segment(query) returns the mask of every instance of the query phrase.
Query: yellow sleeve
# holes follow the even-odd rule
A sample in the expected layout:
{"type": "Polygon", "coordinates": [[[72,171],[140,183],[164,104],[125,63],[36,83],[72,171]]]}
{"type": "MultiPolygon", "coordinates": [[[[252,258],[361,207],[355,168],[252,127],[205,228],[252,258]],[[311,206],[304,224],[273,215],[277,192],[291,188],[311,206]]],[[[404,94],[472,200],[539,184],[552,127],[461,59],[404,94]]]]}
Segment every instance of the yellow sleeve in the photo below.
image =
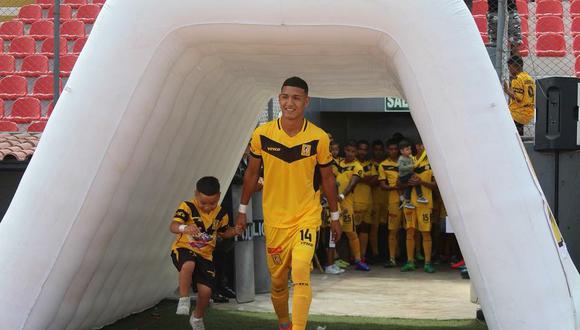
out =
{"type": "Polygon", "coordinates": [[[183,201],[179,206],[177,210],[176,210],[172,221],[174,221],[185,224],[190,218],[190,214],[189,213],[187,204],[183,201]]]}
{"type": "Polygon", "coordinates": [[[378,168],[378,179],[379,181],[386,180],[387,180],[386,174],[384,170],[382,168],[382,164],[380,164],[378,168]]]}
{"type": "Polygon", "coordinates": [[[363,178],[364,174],[364,170],[361,164],[357,162],[354,166],[353,173],[353,175],[360,176],[358,177],[363,178]]]}
{"type": "Polygon", "coordinates": [[[218,227],[218,232],[222,233],[226,231],[229,227],[229,216],[226,214],[220,221],[218,227]]]}
{"type": "Polygon", "coordinates": [[[254,130],[254,131],[251,138],[250,145],[250,154],[255,157],[257,158],[261,158],[262,154],[261,138],[260,137],[259,127],[254,130]]]}
{"type": "Polygon", "coordinates": [[[317,146],[317,163],[322,166],[326,166],[332,164],[333,158],[332,159],[332,154],[330,152],[330,140],[327,134],[325,133],[324,133],[319,140],[319,142],[317,146]]]}
{"type": "Polygon", "coordinates": [[[378,170],[378,169],[380,165],[374,166],[372,163],[371,165],[371,171],[370,176],[377,176],[379,175],[378,170]]]}

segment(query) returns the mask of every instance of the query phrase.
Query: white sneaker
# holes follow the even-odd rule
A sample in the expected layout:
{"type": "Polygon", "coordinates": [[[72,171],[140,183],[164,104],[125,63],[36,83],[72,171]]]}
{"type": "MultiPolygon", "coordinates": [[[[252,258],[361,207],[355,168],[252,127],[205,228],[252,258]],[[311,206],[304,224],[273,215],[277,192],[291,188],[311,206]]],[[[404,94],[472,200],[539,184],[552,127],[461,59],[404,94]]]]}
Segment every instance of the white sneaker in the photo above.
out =
{"type": "Polygon", "coordinates": [[[191,325],[193,330],[205,330],[205,327],[203,322],[203,318],[199,318],[199,319],[192,315],[190,318],[190,325],[191,325]]]}
{"type": "Polygon", "coordinates": [[[325,268],[325,272],[326,274],[330,274],[337,275],[345,272],[344,270],[340,268],[333,264],[334,265],[326,266],[325,268]]]}
{"type": "Polygon", "coordinates": [[[177,315],[189,315],[190,311],[190,297],[181,297],[179,300],[176,312],[177,315]]]}

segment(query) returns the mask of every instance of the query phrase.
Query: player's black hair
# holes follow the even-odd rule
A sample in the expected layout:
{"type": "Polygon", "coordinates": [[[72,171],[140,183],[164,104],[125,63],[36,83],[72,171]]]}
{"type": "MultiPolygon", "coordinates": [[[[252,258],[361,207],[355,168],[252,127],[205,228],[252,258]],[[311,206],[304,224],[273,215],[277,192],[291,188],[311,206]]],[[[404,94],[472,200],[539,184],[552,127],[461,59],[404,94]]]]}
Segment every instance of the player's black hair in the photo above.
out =
{"type": "Polygon", "coordinates": [[[345,145],[344,147],[352,147],[357,148],[357,142],[354,140],[349,140],[345,145]]]}
{"type": "Polygon", "coordinates": [[[330,143],[331,147],[333,145],[340,145],[340,143],[336,140],[332,140],[330,143]]]}
{"type": "Polygon", "coordinates": [[[201,193],[207,196],[211,196],[220,193],[220,185],[218,179],[214,177],[210,176],[206,176],[199,179],[196,184],[196,190],[201,193]]]}
{"type": "Polygon", "coordinates": [[[304,90],[307,95],[308,95],[308,91],[309,91],[307,83],[301,78],[295,76],[289,78],[285,80],[282,86],[282,88],[286,86],[288,86],[300,88],[304,90]]]}
{"type": "Polygon", "coordinates": [[[399,143],[400,142],[393,138],[386,140],[386,145],[387,147],[392,145],[396,145],[398,148],[399,143]]]}
{"type": "Polygon", "coordinates": [[[397,144],[404,140],[405,139],[404,135],[399,132],[395,132],[392,136],[392,138],[397,144]]]}
{"type": "Polygon", "coordinates": [[[508,63],[508,65],[516,64],[520,69],[522,69],[524,65],[522,57],[518,55],[515,55],[510,57],[507,63],[508,63]]]}
{"type": "Polygon", "coordinates": [[[379,146],[384,147],[384,143],[380,140],[374,140],[372,143],[373,148],[375,146],[379,146]]]}
{"type": "Polygon", "coordinates": [[[402,149],[407,147],[411,147],[411,143],[410,142],[406,140],[403,140],[399,142],[399,149],[402,149]]]}
{"type": "Polygon", "coordinates": [[[357,147],[363,144],[368,146],[370,145],[368,141],[363,139],[364,140],[358,140],[356,144],[357,147]]]}

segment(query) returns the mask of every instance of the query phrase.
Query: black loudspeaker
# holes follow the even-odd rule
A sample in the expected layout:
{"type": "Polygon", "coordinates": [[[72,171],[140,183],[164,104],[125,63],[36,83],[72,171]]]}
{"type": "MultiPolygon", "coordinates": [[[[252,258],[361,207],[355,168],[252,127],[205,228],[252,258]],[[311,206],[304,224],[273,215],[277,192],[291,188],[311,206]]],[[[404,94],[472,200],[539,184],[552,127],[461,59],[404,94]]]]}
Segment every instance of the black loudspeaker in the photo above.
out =
{"type": "Polygon", "coordinates": [[[550,150],[571,150],[580,149],[579,109],[580,79],[571,77],[550,77],[536,80],[536,116],[535,139],[534,149],[539,151],[550,150]]]}

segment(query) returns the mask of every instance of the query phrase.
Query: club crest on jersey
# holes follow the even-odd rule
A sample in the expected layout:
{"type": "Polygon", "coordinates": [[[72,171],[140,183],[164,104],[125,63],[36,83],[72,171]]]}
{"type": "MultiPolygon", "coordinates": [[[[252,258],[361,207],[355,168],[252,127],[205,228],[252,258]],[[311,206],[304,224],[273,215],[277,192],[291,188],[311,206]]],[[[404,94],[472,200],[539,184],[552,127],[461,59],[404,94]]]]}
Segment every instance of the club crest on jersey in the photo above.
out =
{"type": "Polygon", "coordinates": [[[301,155],[307,157],[311,155],[311,145],[307,144],[303,144],[302,147],[301,151],[301,155]]]}

